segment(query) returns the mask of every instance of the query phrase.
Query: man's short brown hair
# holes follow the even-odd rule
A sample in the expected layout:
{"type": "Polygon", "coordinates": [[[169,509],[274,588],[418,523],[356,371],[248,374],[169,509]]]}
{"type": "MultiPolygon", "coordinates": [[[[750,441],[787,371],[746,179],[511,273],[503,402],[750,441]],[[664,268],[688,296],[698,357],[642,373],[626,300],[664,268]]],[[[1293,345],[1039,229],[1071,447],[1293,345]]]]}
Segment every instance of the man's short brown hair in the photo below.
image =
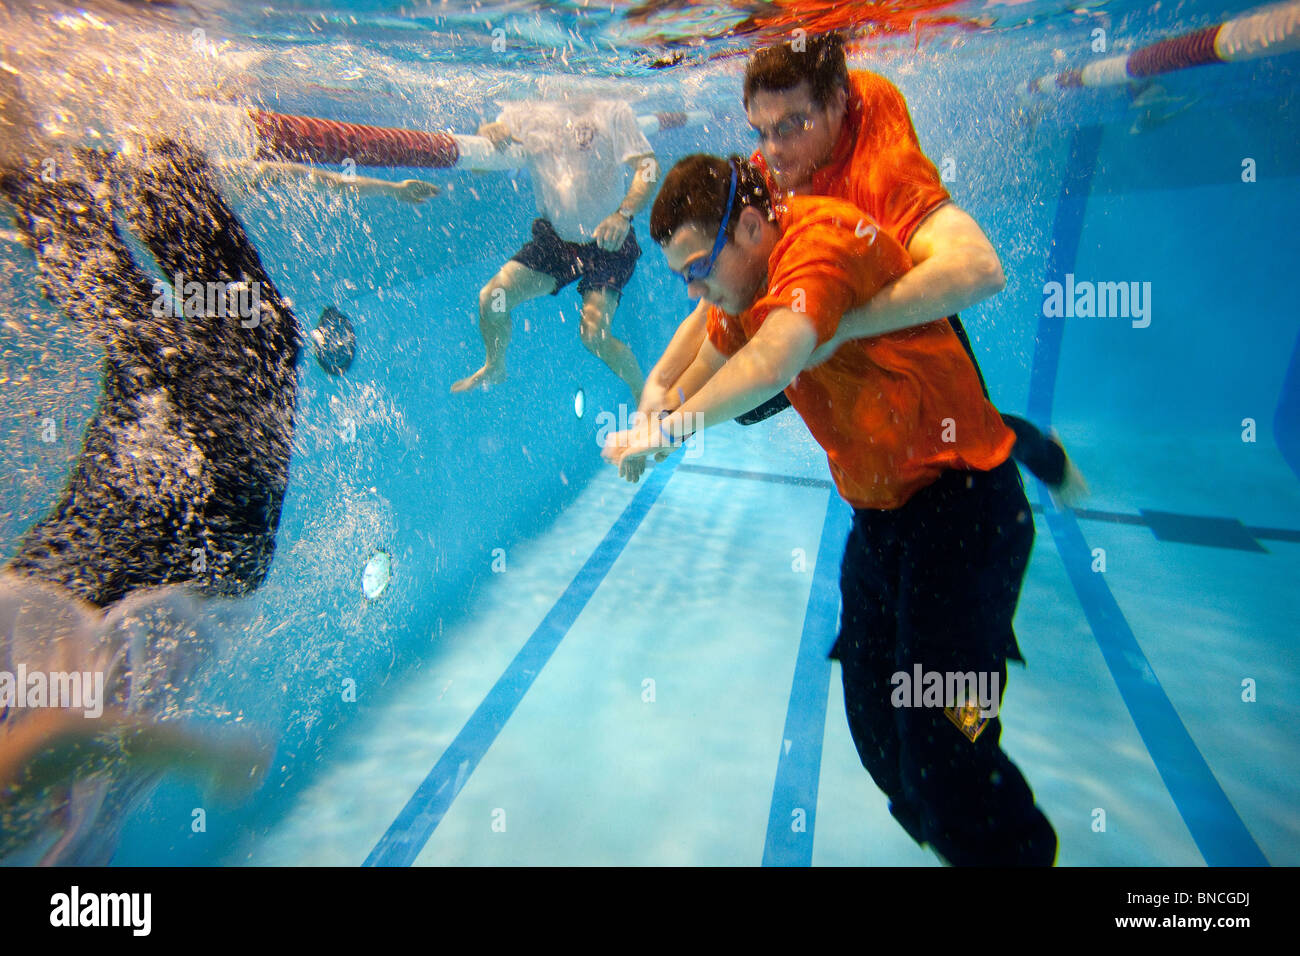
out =
{"type": "Polygon", "coordinates": [[[685,225],[694,224],[711,235],[719,228],[726,208],[730,187],[732,168],[736,170],[737,188],[726,230],[727,237],[731,240],[736,222],[746,206],[754,207],[768,219],[773,219],[772,201],[762,176],[757,169],[744,158],[734,155],[727,159],[705,154],[692,154],[677,162],[664,179],[653,206],[650,218],[650,232],[653,240],[661,245],[669,241],[675,232],[685,225]]]}
{"type": "Polygon", "coordinates": [[[743,100],[746,110],[753,94],[757,92],[781,92],[794,88],[806,80],[810,85],[812,98],[819,108],[826,108],[837,89],[848,89],[848,71],[843,37],[835,33],[827,33],[761,49],[750,58],[744,79],[743,100]]]}

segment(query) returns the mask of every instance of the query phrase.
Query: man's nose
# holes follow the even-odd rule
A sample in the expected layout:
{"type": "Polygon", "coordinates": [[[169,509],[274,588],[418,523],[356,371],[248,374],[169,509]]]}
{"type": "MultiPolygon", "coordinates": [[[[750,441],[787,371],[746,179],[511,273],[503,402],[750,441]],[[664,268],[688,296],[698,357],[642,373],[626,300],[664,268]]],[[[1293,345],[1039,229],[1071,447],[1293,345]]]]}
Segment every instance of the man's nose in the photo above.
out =
{"type": "Polygon", "coordinates": [[[693,299],[704,299],[708,297],[708,288],[706,283],[702,280],[698,280],[687,283],[687,292],[689,297],[693,299]]]}
{"type": "Polygon", "coordinates": [[[789,165],[791,161],[795,158],[794,152],[783,146],[769,146],[767,156],[770,166],[781,168],[789,165]]]}

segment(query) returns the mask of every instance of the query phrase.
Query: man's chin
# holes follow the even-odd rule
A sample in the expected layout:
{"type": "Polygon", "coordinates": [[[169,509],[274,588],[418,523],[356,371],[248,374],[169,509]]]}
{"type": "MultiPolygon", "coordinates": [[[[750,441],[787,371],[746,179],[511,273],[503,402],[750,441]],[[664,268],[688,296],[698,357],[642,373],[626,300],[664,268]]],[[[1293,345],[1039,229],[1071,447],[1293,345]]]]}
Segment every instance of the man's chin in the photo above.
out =
{"type": "Polygon", "coordinates": [[[711,306],[728,315],[738,315],[738,311],[733,311],[734,303],[728,300],[719,298],[715,300],[706,298],[705,301],[711,306]]]}
{"type": "Polygon", "coordinates": [[[801,188],[808,179],[796,173],[774,172],[774,179],[779,190],[783,192],[794,192],[801,188]]]}

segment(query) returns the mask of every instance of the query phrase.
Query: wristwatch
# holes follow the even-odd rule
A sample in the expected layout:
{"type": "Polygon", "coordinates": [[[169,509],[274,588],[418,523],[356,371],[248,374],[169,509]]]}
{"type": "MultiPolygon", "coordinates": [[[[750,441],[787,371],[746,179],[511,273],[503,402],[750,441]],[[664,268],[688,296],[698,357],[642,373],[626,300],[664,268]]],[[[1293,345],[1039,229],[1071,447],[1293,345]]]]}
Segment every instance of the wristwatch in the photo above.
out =
{"type": "Polygon", "coordinates": [[[631,224],[634,218],[635,213],[629,213],[621,206],[615,211],[621,216],[626,219],[629,224],[631,224]]]}

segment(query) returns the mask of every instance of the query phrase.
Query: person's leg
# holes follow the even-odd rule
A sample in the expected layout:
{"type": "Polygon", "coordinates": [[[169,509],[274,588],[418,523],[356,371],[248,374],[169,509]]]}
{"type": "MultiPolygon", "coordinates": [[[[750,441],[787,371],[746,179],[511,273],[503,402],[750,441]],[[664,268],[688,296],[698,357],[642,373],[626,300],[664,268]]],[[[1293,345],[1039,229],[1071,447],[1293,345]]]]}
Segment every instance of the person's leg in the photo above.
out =
{"type": "Polygon", "coordinates": [[[1001,416],[1005,424],[1016,434],[1016,442],[1013,449],[1015,459],[1026,466],[1029,471],[1048,485],[1060,485],[1065,479],[1066,457],[1063,447],[1027,420],[1004,412],[1001,416]]]}
{"type": "Polygon", "coordinates": [[[1062,508],[1072,506],[1088,496],[1089,488],[1086,480],[1067,454],[1063,444],[1055,433],[1045,434],[1036,426],[1021,417],[1002,413],[1003,422],[1016,434],[1016,442],[1012,450],[1013,457],[1046,485],[1052,496],[1062,508]]]}
{"type": "MultiPolygon", "coordinates": [[[[998,703],[1005,688],[1007,658],[1022,660],[1011,624],[1034,536],[1032,516],[1014,465],[1009,461],[990,472],[949,472],[910,501],[903,541],[899,671],[911,672],[915,666],[945,675],[970,675],[989,692],[996,683],[998,703]]],[[[1056,836],[1022,774],[1000,748],[1001,717],[992,717],[973,741],[938,706],[896,708],[902,750],[900,768],[907,801],[919,811],[927,840],[953,865],[1052,864],[1056,850],[1056,836]]]]}
{"type": "Polygon", "coordinates": [[[267,274],[241,224],[219,194],[211,168],[198,153],[183,145],[165,142],[155,149],[131,182],[139,204],[127,207],[127,216],[167,276],[192,276],[198,283],[228,289],[241,287],[252,293],[253,317],[201,313],[184,319],[186,334],[180,349],[188,355],[189,373],[166,384],[179,418],[188,426],[204,459],[212,489],[203,506],[204,563],[209,569],[195,576],[206,587],[224,594],[239,594],[258,588],[270,569],[292,452],[300,340],[298,323],[267,274]]]}
{"type": "Polygon", "coordinates": [[[831,657],[840,660],[847,721],[860,760],[882,792],[889,798],[889,811],[919,845],[926,841],[918,811],[907,802],[900,772],[901,748],[892,701],[892,675],[899,669],[897,659],[899,547],[896,512],[856,509],[841,564],[841,624],[831,657]]]}
{"type": "Polygon", "coordinates": [[[629,388],[633,396],[633,409],[639,406],[645,378],[631,349],[611,333],[611,324],[625,287],[632,277],[641,254],[634,230],[630,228],[621,246],[615,250],[604,250],[594,242],[583,244],[565,243],[566,249],[579,280],[577,290],[583,302],[580,332],[584,345],[607,365],[629,388]]]}
{"type": "Polygon", "coordinates": [[[79,181],[42,182],[36,173],[6,176],[2,187],[18,209],[20,227],[35,251],[46,294],[74,320],[106,341],[104,393],[64,492],[52,513],[27,533],[12,568],[56,584],[102,607],[143,586],[191,581],[218,593],[241,593],[258,586],[269,568],[291,452],[298,343],[296,328],[238,222],[215,191],[204,161],[183,147],[164,143],[131,172],[119,170],[127,197],[124,211],[172,281],[250,285],[259,292],[260,308],[254,318],[198,312],[182,317],[161,306],[156,286],[133,261],[108,212],[79,181]]]}
{"type": "MultiPolygon", "coordinates": [[[[216,192],[203,159],[175,144],[161,144],[128,171],[89,154],[61,157],[59,181],[46,184],[35,170],[9,171],[0,186],[15,206],[20,229],[36,256],[44,292],[68,317],[105,343],[104,391],[68,483],[53,512],[28,532],[9,568],[15,580],[53,583],[52,609],[70,609],[76,595],[115,615],[145,611],[122,597],[155,585],[190,581],[208,592],[241,593],[259,586],[270,564],[291,452],[298,344],[297,328],[234,216],[216,192]],[[101,175],[120,183],[123,209],[172,282],[196,283],[206,291],[219,287],[222,306],[208,313],[207,302],[181,316],[165,306],[156,284],[134,262],[100,197],[101,175]],[[256,308],[229,313],[224,304],[233,285],[244,290],[239,302],[256,308]]],[[[0,634],[0,649],[27,662],[58,647],[78,660],[73,670],[104,670],[129,715],[123,723],[75,720],[69,727],[33,725],[24,748],[7,725],[0,749],[12,772],[46,778],[28,822],[45,821],[60,788],[68,792],[60,836],[42,860],[107,864],[126,808],[151,785],[161,764],[189,763],[221,773],[223,786],[248,774],[247,747],[217,745],[156,721],[188,685],[205,655],[186,638],[158,631],[151,616],[143,641],[69,640],[56,629],[36,628],[21,648],[12,627],[0,634]],[[112,666],[94,667],[90,658],[117,647],[112,666]],[[96,775],[97,757],[109,764],[96,775]]],[[[145,602],[187,601],[178,590],[151,593],[145,602]]],[[[26,826],[10,849],[40,838],[43,829],[26,826]]],[[[194,611],[183,615],[181,635],[194,633],[194,611]]],[[[0,800],[0,815],[10,811],[8,798],[0,800]]],[[[21,603],[31,617],[30,593],[21,603]]]]}
{"type": "Polygon", "coordinates": [[[511,313],[515,307],[524,302],[552,292],[556,287],[556,279],[512,259],[508,261],[479,292],[479,325],[486,353],[486,364],[473,374],[454,383],[451,392],[464,392],[480,385],[490,385],[504,381],[506,374],[505,353],[511,335],[511,313]]]}
{"type": "Polygon", "coordinates": [[[133,575],[143,568],[174,568],[193,560],[183,545],[197,535],[181,500],[202,495],[203,479],[183,469],[164,489],[158,457],[138,458],[145,450],[144,435],[166,456],[184,458],[193,447],[193,438],[174,426],[174,417],[161,410],[162,427],[146,427],[151,411],[149,399],[174,372],[180,358],[165,352],[162,344],[179,339],[180,323],[151,313],[151,282],[132,260],[108,213],[83,183],[70,180],[47,183],[34,171],[7,175],[0,186],[15,206],[19,229],[36,255],[42,292],[75,323],[105,345],[104,390],[64,492],[52,512],[27,532],[11,564],[15,571],[56,584],[101,607],[122,596],[134,584],[133,575]]]}
{"type": "Polygon", "coordinates": [[[611,333],[611,323],[620,299],[620,293],[611,287],[588,289],[583,295],[580,333],[583,344],[598,358],[606,364],[631,390],[633,398],[633,409],[639,405],[641,393],[645,380],[634,355],[629,347],[611,333]]]}
{"type": "MultiPolygon", "coordinates": [[[[1088,495],[1087,485],[1082,476],[1069,460],[1062,443],[1054,436],[1047,435],[1036,425],[1021,417],[1002,413],[1003,422],[1016,434],[1016,442],[1012,450],[1012,456],[1051,489],[1067,505],[1088,495]]],[[[985,398],[990,398],[987,386],[965,329],[958,315],[948,316],[948,321],[967,354],[980,382],[985,398]]]]}

